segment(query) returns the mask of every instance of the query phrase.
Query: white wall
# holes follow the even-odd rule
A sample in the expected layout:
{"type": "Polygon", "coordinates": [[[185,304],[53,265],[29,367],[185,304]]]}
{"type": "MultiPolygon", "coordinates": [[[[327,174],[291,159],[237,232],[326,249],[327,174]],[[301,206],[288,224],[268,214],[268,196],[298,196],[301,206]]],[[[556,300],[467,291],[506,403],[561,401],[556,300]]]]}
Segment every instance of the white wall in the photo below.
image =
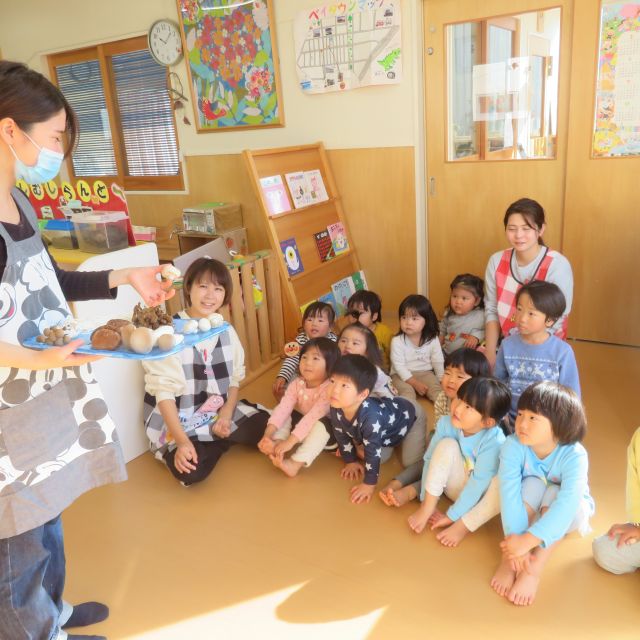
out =
{"type": "MultiPolygon", "coordinates": [[[[420,0],[402,0],[403,81],[398,85],[362,88],[345,92],[322,95],[303,95],[298,86],[294,63],[293,20],[299,10],[323,4],[321,0],[312,3],[307,0],[275,0],[275,13],[286,126],[282,128],[233,132],[197,134],[193,125],[185,126],[178,117],[180,146],[185,155],[200,155],[236,153],[246,148],[265,148],[323,141],[328,148],[350,148],[414,146],[418,135],[419,120],[415,97],[419,95],[419,53],[416,46],[416,36],[420,28],[420,0]]],[[[143,34],[156,19],[166,17],[178,20],[177,6],[175,0],[57,0],[51,3],[35,0],[4,3],[0,32],[0,46],[4,58],[22,61],[46,73],[44,55],[107,41],[143,34]]],[[[190,98],[184,60],[175,67],[190,98]]],[[[186,113],[194,123],[189,102],[186,113]]]]}

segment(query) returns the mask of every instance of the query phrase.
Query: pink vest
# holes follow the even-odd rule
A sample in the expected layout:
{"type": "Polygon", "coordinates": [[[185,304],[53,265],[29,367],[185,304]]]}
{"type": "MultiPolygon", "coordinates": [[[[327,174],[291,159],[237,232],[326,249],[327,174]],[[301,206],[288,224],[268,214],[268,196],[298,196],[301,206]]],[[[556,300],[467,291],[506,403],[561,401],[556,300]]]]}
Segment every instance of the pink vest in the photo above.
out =
{"type": "MultiPolygon", "coordinates": [[[[513,249],[507,249],[503,253],[495,273],[497,298],[497,311],[503,336],[507,337],[515,326],[515,316],[516,306],[515,301],[516,295],[523,283],[518,282],[514,277],[511,271],[511,264],[513,249]]],[[[545,281],[551,264],[554,259],[548,249],[531,279],[545,281]]],[[[560,328],[555,335],[564,340],[567,336],[567,318],[565,318],[560,328]]]]}

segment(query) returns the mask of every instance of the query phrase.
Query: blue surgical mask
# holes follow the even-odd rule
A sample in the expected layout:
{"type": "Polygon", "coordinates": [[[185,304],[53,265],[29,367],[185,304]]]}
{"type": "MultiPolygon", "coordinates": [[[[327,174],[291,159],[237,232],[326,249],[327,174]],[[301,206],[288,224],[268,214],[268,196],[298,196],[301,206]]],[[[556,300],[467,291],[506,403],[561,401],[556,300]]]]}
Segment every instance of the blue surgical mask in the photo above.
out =
{"type": "Polygon", "coordinates": [[[60,170],[64,157],[62,153],[53,151],[45,147],[40,147],[28,134],[22,132],[40,152],[36,164],[32,166],[27,165],[19,159],[13,147],[9,146],[15,158],[15,165],[16,177],[23,180],[30,185],[41,184],[48,182],[57,176],[60,170]]]}

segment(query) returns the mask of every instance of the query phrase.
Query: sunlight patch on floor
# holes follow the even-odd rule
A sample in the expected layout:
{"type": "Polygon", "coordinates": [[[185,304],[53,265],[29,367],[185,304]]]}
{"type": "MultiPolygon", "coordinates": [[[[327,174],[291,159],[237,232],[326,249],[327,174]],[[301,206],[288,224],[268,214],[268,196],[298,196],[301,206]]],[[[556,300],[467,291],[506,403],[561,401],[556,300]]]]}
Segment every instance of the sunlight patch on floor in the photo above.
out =
{"type": "Polygon", "coordinates": [[[299,640],[303,633],[305,640],[333,638],[348,638],[352,640],[365,640],[386,610],[384,606],[365,615],[350,619],[324,623],[302,624],[293,624],[278,618],[277,608],[291,596],[306,585],[305,582],[222,609],[140,634],[127,636],[127,640],[182,640],[186,638],[193,640],[218,637],[229,638],[276,637],[280,640],[299,640]]]}

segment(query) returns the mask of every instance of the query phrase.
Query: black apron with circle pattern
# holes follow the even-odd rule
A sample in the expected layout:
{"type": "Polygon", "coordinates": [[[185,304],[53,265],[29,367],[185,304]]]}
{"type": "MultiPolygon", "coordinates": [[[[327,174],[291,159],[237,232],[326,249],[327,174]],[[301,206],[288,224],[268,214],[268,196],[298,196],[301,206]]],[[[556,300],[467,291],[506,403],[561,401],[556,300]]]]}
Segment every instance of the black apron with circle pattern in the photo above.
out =
{"type": "MultiPolygon", "coordinates": [[[[43,370],[19,369],[0,365],[0,538],[7,538],[37,527],[55,517],[81,494],[97,486],[126,479],[126,472],[116,432],[90,365],[43,370]]],[[[15,188],[11,194],[35,232],[31,237],[16,242],[0,223],[0,235],[6,244],[7,262],[0,286],[0,341],[17,345],[70,315],[70,311],[37,228],[37,218],[29,200],[15,188]]]]}

